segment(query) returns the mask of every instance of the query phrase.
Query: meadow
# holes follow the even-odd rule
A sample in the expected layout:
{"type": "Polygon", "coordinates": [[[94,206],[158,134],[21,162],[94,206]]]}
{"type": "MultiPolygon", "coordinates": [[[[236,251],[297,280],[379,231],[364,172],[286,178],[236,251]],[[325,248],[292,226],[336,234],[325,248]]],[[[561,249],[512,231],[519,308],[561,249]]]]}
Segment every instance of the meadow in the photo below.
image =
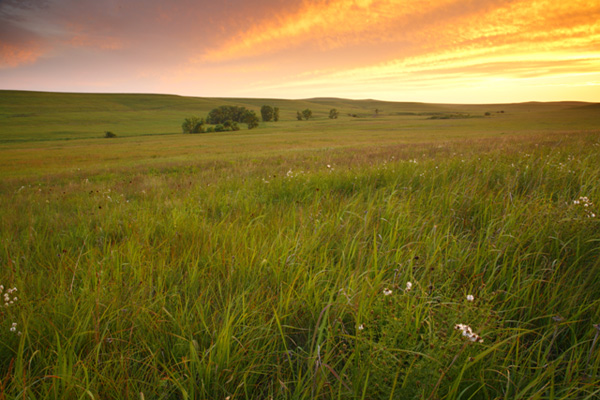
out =
{"type": "Polygon", "coordinates": [[[0,399],[595,399],[600,393],[600,107],[584,103],[532,103],[492,105],[454,105],[341,100],[210,99],[155,95],[96,95],[0,91],[0,107],[0,399]],[[182,119],[229,103],[258,111],[263,104],[281,107],[281,121],[235,132],[181,135],[182,119]],[[313,120],[296,121],[296,110],[313,109],[313,120]],[[331,107],[341,112],[338,120],[326,118],[331,107]],[[117,138],[102,138],[104,130],[114,131],[117,138]]]}

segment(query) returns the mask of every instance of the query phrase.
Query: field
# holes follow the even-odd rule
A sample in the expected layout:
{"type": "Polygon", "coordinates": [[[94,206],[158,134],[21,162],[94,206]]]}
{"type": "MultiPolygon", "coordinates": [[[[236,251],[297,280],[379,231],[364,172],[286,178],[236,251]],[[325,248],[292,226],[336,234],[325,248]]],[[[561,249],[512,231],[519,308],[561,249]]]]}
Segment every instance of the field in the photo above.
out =
{"type": "Polygon", "coordinates": [[[0,399],[499,399],[599,399],[600,393],[600,105],[584,103],[533,103],[490,105],[454,105],[322,99],[296,100],[188,98],[158,95],[94,95],[0,91],[0,277],[3,305],[0,312],[0,399]],[[281,107],[281,122],[261,123],[258,129],[194,135],[180,133],[183,119],[222,105],[240,105],[258,111],[263,104],[281,107]],[[296,121],[295,114],[308,107],[313,111],[313,120],[296,121]],[[338,120],[326,118],[332,107],[341,112],[338,120]],[[118,137],[103,138],[106,129],[118,137]]]}

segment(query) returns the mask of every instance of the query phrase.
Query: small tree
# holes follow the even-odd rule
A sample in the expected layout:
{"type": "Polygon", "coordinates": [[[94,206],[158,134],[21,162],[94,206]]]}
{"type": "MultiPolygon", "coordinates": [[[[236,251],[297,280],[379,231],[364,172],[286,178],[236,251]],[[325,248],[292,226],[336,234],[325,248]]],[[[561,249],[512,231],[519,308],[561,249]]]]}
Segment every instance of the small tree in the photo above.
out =
{"type": "Polygon", "coordinates": [[[309,109],[304,109],[306,110],[302,111],[302,116],[303,116],[305,120],[307,120],[312,117],[312,111],[309,109]]]}
{"type": "Polygon", "coordinates": [[[183,133],[200,133],[204,132],[204,128],[205,120],[197,117],[191,117],[185,119],[182,125],[182,129],[183,133]]]}
{"type": "Polygon", "coordinates": [[[337,119],[339,115],[339,113],[336,108],[332,109],[331,109],[329,113],[329,118],[332,119],[337,119]]]}
{"type": "Polygon", "coordinates": [[[280,121],[279,120],[279,109],[278,107],[274,107],[273,110],[273,120],[276,122],[280,121]]]}
{"type": "Polygon", "coordinates": [[[248,110],[245,115],[244,121],[247,125],[249,130],[258,127],[259,125],[259,121],[258,117],[254,111],[248,110]]]}
{"type": "Polygon", "coordinates": [[[274,116],[274,111],[273,107],[267,105],[263,105],[261,108],[261,114],[263,123],[264,122],[268,122],[272,120],[274,116]]]}
{"type": "Polygon", "coordinates": [[[303,117],[302,113],[299,111],[297,111],[297,120],[302,121],[303,117]]]}
{"type": "Polygon", "coordinates": [[[108,138],[115,138],[117,135],[111,131],[105,131],[105,136],[103,137],[108,138]]]}

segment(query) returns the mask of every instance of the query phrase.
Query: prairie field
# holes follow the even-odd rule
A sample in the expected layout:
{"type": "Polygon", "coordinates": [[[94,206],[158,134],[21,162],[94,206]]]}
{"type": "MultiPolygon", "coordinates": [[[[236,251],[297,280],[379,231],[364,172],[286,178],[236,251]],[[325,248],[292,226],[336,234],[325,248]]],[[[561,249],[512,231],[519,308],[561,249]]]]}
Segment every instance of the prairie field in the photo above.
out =
{"type": "Polygon", "coordinates": [[[468,105],[381,102],[372,100],[315,99],[303,100],[191,98],[159,95],[75,94],[0,91],[0,399],[600,399],[600,105],[577,102],[468,105]],[[187,116],[203,116],[219,105],[238,105],[257,111],[265,104],[280,107],[282,120],[235,132],[181,134],[181,123],[187,116]],[[314,118],[298,122],[296,112],[310,108],[314,118]],[[341,112],[338,119],[327,118],[332,107],[341,112]],[[103,138],[105,130],[115,132],[117,138],[103,138]]]}

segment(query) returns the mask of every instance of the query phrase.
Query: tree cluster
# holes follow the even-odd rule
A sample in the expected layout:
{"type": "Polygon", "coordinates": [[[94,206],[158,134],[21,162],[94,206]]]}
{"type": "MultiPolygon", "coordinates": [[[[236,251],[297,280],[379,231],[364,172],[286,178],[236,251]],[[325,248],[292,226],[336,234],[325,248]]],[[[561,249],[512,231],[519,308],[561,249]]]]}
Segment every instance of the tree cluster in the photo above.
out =
{"type": "Polygon", "coordinates": [[[261,115],[263,122],[267,122],[272,121],[276,122],[279,121],[279,108],[277,107],[272,107],[268,105],[263,105],[261,108],[261,115]]]}
{"type": "Polygon", "coordinates": [[[297,111],[297,118],[299,121],[303,119],[306,120],[310,119],[312,116],[312,112],[310,109],[306,109],[302,111],[303,112],[297,111]]]}
{"type": "Polygon", "coordinates": [[[258,127],[259,123],[259,119],[255,112],[244,107],[234,106],[221,106],[210,111],[206,119],[197,117],[186,118],[182,125],[182,129],[183,133],[225,132],[226,131],[237,131],[240,129],[238,123],[243,123],[247,124],[249,130],[258,127]],[[207,127],[208,124],[213,125],[207,127]]]}
{"type": "Polygon", "coordinates": [[[247,110],[245,107],[235,106],[221,106],[210,111],[207,117],[207,123],[215,125],[219,124],[223,124],[227,121],[232,121],[240,123],[247,123],[246,121],[251,118],[252,115],[256,115],[254,111],[247,110]]]}

